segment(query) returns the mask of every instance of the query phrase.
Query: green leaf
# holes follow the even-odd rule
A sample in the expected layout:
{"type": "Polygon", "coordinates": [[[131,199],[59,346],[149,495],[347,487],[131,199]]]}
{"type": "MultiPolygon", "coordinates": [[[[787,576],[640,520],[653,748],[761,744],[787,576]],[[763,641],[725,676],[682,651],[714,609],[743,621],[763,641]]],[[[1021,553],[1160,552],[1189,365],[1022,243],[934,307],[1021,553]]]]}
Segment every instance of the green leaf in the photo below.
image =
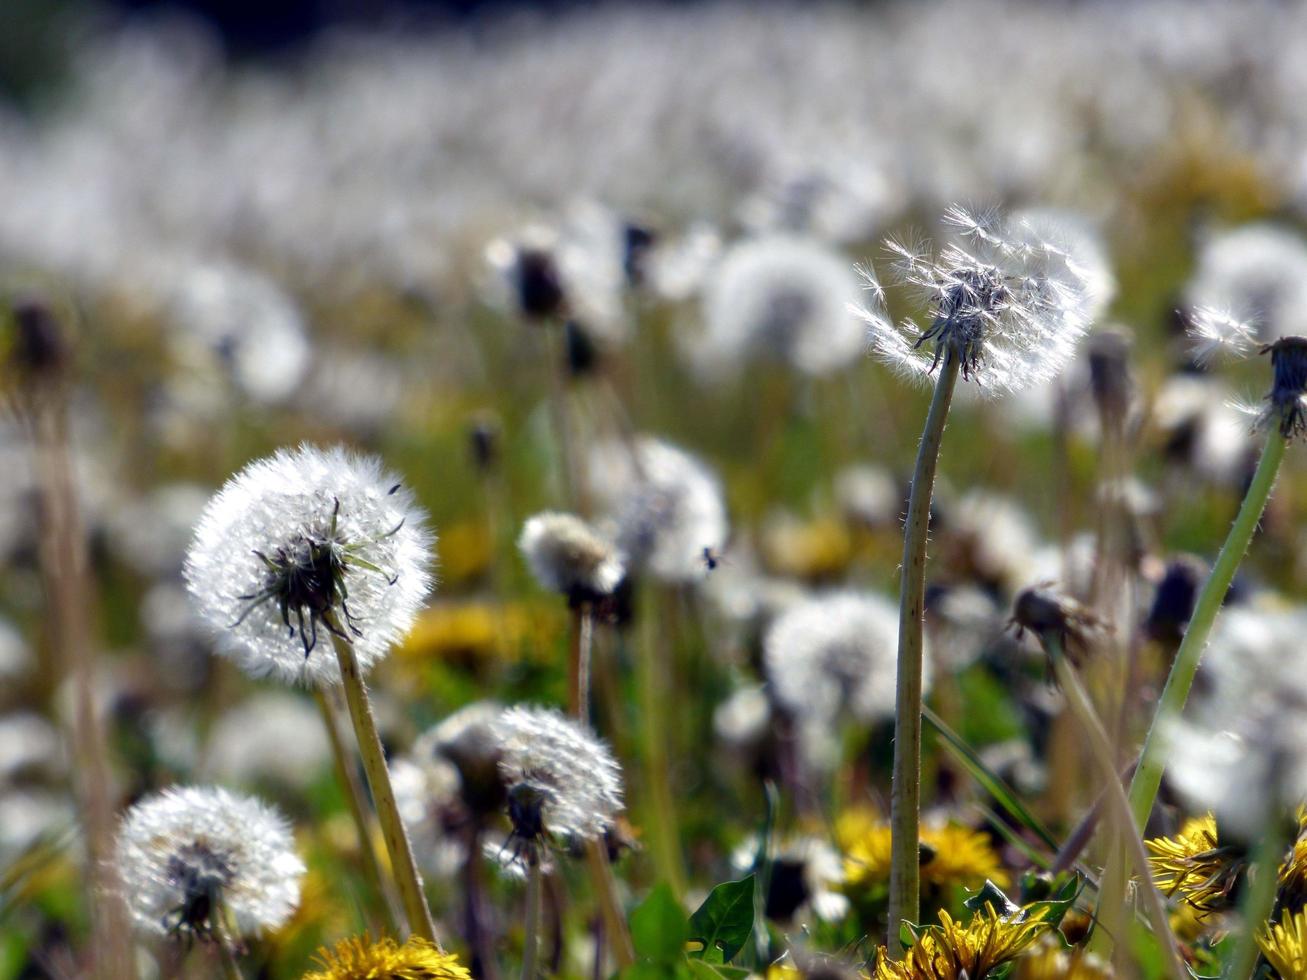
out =
{"type": "Polygon", "coordinates": [[[992,906],[996,912],[1005,917],[1019,912],[1020,908],[992,881],[987,879],[981,889],[974,895],[966,899],[963,904],[967,908],[973,911],[981,911],[986,904],[992,906]]]}
{"type": "Polygon", "coordinates": [[[701,949],[691,953],[691,957],[713,964],[728,964],[749,939],[753,929],[754,913],[753,909],[755,878],[751,875],[742,880],[726,882],[715,887],[701,906],[690,918],[690,939],[703,944],[701,949]]]}
{"type": "Polygon", "coordinates": [[[630,919],[632,938],[636,953],[642,958],[664,964],[674,962],[682,956],[686,942],[688,925],[685,914],[668,884],[662,883],[655,887],[641,905],[634,910],[630,919]]]}
{"type": "Polygon", "coordinates": [[[692,958],[688,960],[689,974],[697,980],[745,980],[750,974],[749,969],[722,964],[711,964],[699,959],[692,958]]]}

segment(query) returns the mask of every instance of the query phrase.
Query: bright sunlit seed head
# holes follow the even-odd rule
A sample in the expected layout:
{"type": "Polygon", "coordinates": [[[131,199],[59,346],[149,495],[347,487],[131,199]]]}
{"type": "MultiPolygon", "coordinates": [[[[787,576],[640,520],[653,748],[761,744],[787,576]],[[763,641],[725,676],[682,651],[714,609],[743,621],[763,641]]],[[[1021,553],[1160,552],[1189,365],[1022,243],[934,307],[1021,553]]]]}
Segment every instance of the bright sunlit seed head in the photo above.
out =
{"type": "Polygon", "coordinates": [[[289,824],[277,811],[255,798],[240,796],[216,787],[186,787],[166,790],[137,802],[126,814],[117,837],[115,860],[135,926],[141,933],[158,936],[183,934],[209,938],[224,921],[241,937],[276,929],[288,919],[300,900],[300,879],[306,868],[295,852],[289,824]]]}
{"type": "Polygon", "coordinates": [[[339,448],[324,450],[303,446],[250,464],[222,488],[209,504],[199,522],[186,562],[186,583],[199,614],[218,637],[218,649],[251,675],[317,685],[339,683],[339,668],[330,643],[332,632],[352,642],[363,670],[370,668],[407,632],[431,586],[430,557],[433,540],[411,493],[375,459],[357,456],[339,448]]]}
{"type": "Polygon", "coordinates": [[[552,709],[533,707],[514,707],[503,712],[493,726],[501,748],[500,775],[508,790],[508,812],[514,828],[509,850],[521,844],[534,848],[550,837],[565,844],[601,838],[622,808],[621,770],[608,747],[583,726],[552,709]]]}
{"type": "Polygon", "coordinates": [[[1256,328],[1251,322],[1235,316],[1225,309],[1203,306],[1192,311],[1188,318],[1187,332],[1191,341],[1193,357],[1198,364],[1205,366],[1218,359],[1242,357],[1249,353],[1256,344],[1256,328]]]}
{"type": "Polygon", "coordinates": [[[564,594],[574,606],[609,596],[625,574],[624,564],[614,545],[579,517],[567,513],[546,512],[531,517],[525,523],[518,542],[518,546],[534,576],[543,587],[564,594]]]}
{"type": "Polygon", "coordinates": [[[1087,329],[1095,301],[1085,272],[1064,249],[1040,236],[1028,222],[1005,220],[995,214],[973,214],[955,205],[946,212],[945,220],[956,237],[935,255],[926,244],[889,243],[898,279],[918,292],[931,309],[932,323],[923,330],[910,321],[896,326],[884,312],[880,285],[869,269],[865,275],[873,301],[869,308],[855,308],[867,325],[873,352],[902,375],[925,379],[948,357],[958,360],[963,378],[977,382],[983,394],[1006,394],[1052,379],[1069,363],[1077,342],[1087,329]]]}

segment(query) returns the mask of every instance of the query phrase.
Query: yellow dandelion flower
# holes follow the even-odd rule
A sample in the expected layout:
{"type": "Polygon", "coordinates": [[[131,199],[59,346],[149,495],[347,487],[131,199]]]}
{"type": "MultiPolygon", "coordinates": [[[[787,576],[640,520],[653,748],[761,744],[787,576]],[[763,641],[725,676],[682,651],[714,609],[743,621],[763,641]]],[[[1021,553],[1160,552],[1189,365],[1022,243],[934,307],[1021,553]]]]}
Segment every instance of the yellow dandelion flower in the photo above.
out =
{"type": "Polygon", "coordinates": [[[1307,976],[1307,909],[1291,915],[1287,915],[1277,924],[1273,924],[1256,938],[1266,958],[1281,976],[1287,980],[1307,976]]]}
{"type": "MultiPolygon", "coordinates": [[[[983,833],[956,824],[922,825],[921,832],[922,856],[920,873],[923,884],[941,887],[957,885],[972,889],[980,888],[987,879],[1002,887],[1010,883],[998,854],[983,833]]],[[[888,881],[890,862],[890,825],[871,811],[854,809],[841,816],[836,825],[836,838],[845,855],[845,876],[850,886],[859,886],[888,881]]]]}
{"type": "Polygon", "coordinates": [[[939,914],[941,924],[925,929],[900,961],[890,961],[882,947],[873,980],[959,980],[963,977],[978,978],[989,976],[991,971],[1015,960],[1034,944],[1050,927],[1042,912],[1024,917],[1020,914],[1004,917],[987,904],[982,911],[977,912],[965,927],[957,923],[942,909],[939,914]]]}
{"type": "Polygon", "coordinates": [[[417,668],[437,662],[472,668],[491,661],[513,659],[522,651],[552,651],[554,638],[564,622],[564,613],[520,603],[497,603],[473,600],[437,602],[420,614],[413,628],[396,650],[397,659],[406,667],[417,668]]]}
{"type": "Polygon", "coordinates": [[[1295,843],[1287,859],[1281,867],[1279,874],[1278,897],[1280,907],[1295,911],[1307,905],[1307,838],[1300,838],[1295,843]]]}
{"type": "Polygon", "coordinates": [[[433,944],[417,937],[410,938],[403,946],[388,938],[373,942],[368,936],[340,941],[332,951],[321,949],[317,958],[325,969],[304,974],[303,980],[470,980],[471,974],[457,960],[454,955],[445,953],[433,944]]]}
{"type": "Polygon", "coordinates": [[[1109,963],[1079,947],[1067,948],[1051,935],[1045,935],[1019,960],[1014,980],[1110,980],[1115,975],[1109,963]]]}
{"type": "Polygon", "coordinates": [[[789,515],[778,514],[771,517],[765,525],[761,542],[763,558],[768,569],[779,575],[809,580],[825,580],[836,576],[846,569],[852,557],[853,547],[847,528],[840,522],[831,518],[820,518],[806,522],[789,515]]]}
{"type": "Polygon", "coordinates": [[[1233,890],[1247,864],[1238,850],[1220,845],[1215,817],[1210,813],[1187,820],[1174,838],[1156,838],[1146,841],[1153,878],[1160,891],[1169,896],[1178,894],[1197,911],[1204,914],[1228,908],[1233,890]]]}

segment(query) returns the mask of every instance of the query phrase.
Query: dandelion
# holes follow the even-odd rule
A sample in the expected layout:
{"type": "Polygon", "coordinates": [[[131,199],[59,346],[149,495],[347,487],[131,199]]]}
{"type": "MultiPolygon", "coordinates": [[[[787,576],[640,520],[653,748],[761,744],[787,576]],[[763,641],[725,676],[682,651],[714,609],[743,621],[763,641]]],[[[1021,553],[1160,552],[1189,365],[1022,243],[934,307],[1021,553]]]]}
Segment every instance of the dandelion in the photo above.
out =
{"type": "Polygon", "coordinates": [[[643,569],[659,579],[671,582],[691,582],[704,576],[704,549],[717,552],[724,548],[729,528],[720,483],[711,470],[693,456],[663,441],[643,435],[630,442],[606,442],[593,445],[588,462],[588,486],[612,530],[612,538],[634,568],[643,569]]]}
{"type": "Polygon", "coordinates": [[[1188,331],[1194,359],[1199,365],[1207,366],[1219,359],[1243,357],[1256,345],[1256,330],[1251,322],[1235,316],[1228,311],[1206,306],[1201,306],[1192,311],[1188,319],[1188,331]]]}
{"type": "Polygon", "coordinates": [[[388,937],[375,941],[365,937],[341,940],[330,950],[320,949],[316,957],[323,969],[305,973],[303,980],[470,980],[472,974],[458,962],[457,956],[443,952],[434,944],[413,936],[401,945],[388,937]]]}
{"type": "Polygon", "coordinates": [[[883,946],[872,977],[876,980],[954,980],[990,976],[992,972],[1017,959],[1052,927],[1041,912],[1018,911],[1014,914],[1001,913],[987,903],[965,926],[958,923],[944,909],[939,912],[940,925],[926,927],[900,961],[890,960],[883,946]]]}
{"type": "Polygon", "coordinates": [[[706,373],[739,372],[751,358],[764,357],[789,365],[806,374],[818,376],[830,373],[853,363],[863,348],[863,327],[850,308],[859,299],[860,285],[847,260],[824,244],[794,235],[773,234],[738,242],[729,249],[711,275],[703,298],[703,333],[688,344],[697,366],[706,373]]]}
{"type": "Polygon", "coordinates": [[[1282,337],[1307,333],[1307,245],[1297,233],[1270,223],[1252,223],[1212,236],[1200,248],[1194,273],[1185,289],[1185,298],[1191,307],[1229,311],[1228,316],[1238,322],[1257,325],[1257,330],[1248,329],[1263,344],[1282,337]]]}
{"type": "Polygon", "coordinates": [[[1145,842],[1149,850],[1153,881],[1168,896],[1179,895],[1201,915],[1226,909],[1246,867],[1245,850],[1241,847],[1219,845],[1215,816],[1210,813],[1187,820],[1175,836],[1149,839],[1145,842]]]}
{"type": "MultiPolygon", "coordinates": [[[[929,823],[922,825],[919,853],[922,882],[937,889],[967,888],[975,891],[990,881],[1003,888],[1010,878],[989,838],[983,833],[951,822],[929,823]]],[[[844,854],[844,874],[849,887],[864,887],[888,882],[891,856],[891,833],[889,823],[867,808],[857,808],[842,813],[836,823],[836,838],[844,854]]]]}
{"type": "MultiPolygon", "coordinates": [[[[972,214],[954,205],[944,217],[957,237],[932,257],[927,244],[889,243],[896,271],[903,283],[919,291],[932,308],[932,326],[920,331],[911,321],[897,327],[885,316],[878,301],[873,308],[856,308],[867,324],[873,352],[903,376],[925,379],[954,358],[964,379],[976,381],[983,393],[1000,396],[1053,379],[1069,362],[1088,324],[1093,302],[1086,273],[1071,258],[1067,251],[1039,235],[1029,223],[1002,219],[996,214],[972,214]]],[[[868,271],[867,284],[873,296],[880,297],[880,285],[868,271]]]]}
{"type": "Polygon", "coordinates": [[[301,696],[284,692],[261,692],[253,695],[223,713],[215,722],[209,736],[207,762],[213,774],[226,783],[257,783],[305,790],[330,762],[331,751],[328,739],[320,723],[318,711],[301,696]]]}
{"type": "Polygon", "coordinates": [[[1266,958],[1282,979],[1295,978],[1307,975],[1307,910],[1301,910],[1295,913],[1284,915],[1278,923],[1273,923],[1257,935],[1257,944],[1266,958]]]}
{"type": "MultiPolygon", "coordinates": [[[[837,922],[849,912],[849,900],[839,889],[844,882],[844,869],[839,855],[824,838],[805,835],[785,837],[772,846],[767,865],[767,891],[764,901],[764,914],[770,919],[787,924],[809,909],[820,922],[837,922]]],[[[744,840],[732,853],[732,865],[741,874],[750,873],[758,859],[760,841],[755,835],[744,840]]]]}
{"type": "Polygon", "coordinates": [[[900,279],[920,292],[930,305],[933,320],[924,331],[909,323],[896,327],[884,313],[880,286],[869,271],[868,284],[876,302],[873,309],[858,309],[868,326],[872,350],[900,374],[924,380],[939,371],[916,460],[904,530],[891,817],[895,839],[889,899],[888,944],[892,953],[900,952],[899,923],[917,919],[919,882],[916,849],[919,834],[923,628],[927,524],[943,431],[958,377],[976,382],[987,395],[1012,392],[1052,379],[1068,364],[1087,325],[1093,304],[1084,270],[1071,261],[1066,251],[1041,238],[1028,223],[1001,220],[996,214],[974,216],[955,205],[944,217],[958,235],[934,257],[926,247],[891,243],[900,279]]]}
{"type": "Polygon", "coordinates": [[[409,491],[374,459],[355,456],[339,448],[324,450],[303,446],[250,464],[222,488],[201,515],[186,561],[186,582],[198,612],[218,637],[218,649],[251,675],[322,686],[340,683],[340,672],[330,652],[319,648],[319,639],[331,635],[349,639],[364,670],[378,663],[411,626],[430,588],[429,557],[433,541],[409,491]]]}
{"type": "Polygon", "coordinates": [[[141,800],[127,812],[118,834],[115,859],[136,928],[144,934],[158,936],[183,935],[214,938],[230,940],[277,929],[287,921],[298,904],[305,866],[295,852],[290,826],[277,811],[254,797],[239,796],[219,787],[184,787],[169,789],[141,800]]]}
{"type": "Polygon", "coordinates": [[[1046,934],[1018,959],[1014,976],[1016,980],[1111,980],[1115,975],[1111,965],[1092,953],[1077,947],[1067,948],[1061,940],[1053,935],[1046,934]]]}

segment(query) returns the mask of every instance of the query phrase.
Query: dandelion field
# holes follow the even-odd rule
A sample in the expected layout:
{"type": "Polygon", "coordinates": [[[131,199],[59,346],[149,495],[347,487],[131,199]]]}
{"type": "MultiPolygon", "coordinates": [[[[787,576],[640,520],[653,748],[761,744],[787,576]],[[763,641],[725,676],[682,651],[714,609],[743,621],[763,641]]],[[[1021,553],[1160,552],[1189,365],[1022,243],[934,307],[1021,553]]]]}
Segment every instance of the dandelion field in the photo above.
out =
{"type": "Polygon", "coordinates": [[[212,28],[178,13],[81,13],[40,27],[57,52],[45,78],[0,105],[0,781],[0,978],[865,978],[923,980],[1154,977],[1307,978],[1307,693],[1300,666],[1307,597],[1307,168],[1307,9],[1292,3],[747,4],[723,2],[502,12],[407,29],[336,26],[274,57],[226,52],[212,28]]]}

